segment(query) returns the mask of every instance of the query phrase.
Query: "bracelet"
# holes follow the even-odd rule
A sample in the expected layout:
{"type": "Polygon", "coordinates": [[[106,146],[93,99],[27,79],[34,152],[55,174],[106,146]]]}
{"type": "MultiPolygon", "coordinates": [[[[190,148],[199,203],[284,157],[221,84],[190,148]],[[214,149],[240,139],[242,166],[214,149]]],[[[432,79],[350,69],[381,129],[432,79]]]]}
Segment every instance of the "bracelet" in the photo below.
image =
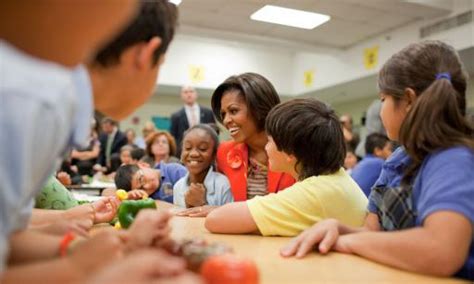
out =
{"type": "Polygon", "coordinates": [[[71,232],[67,232],[63,237],[61,241],[60,240],[59,253],[62,258],[68,254],[68,248],[70,244],[75,238],[76,236],[71,232]]]}

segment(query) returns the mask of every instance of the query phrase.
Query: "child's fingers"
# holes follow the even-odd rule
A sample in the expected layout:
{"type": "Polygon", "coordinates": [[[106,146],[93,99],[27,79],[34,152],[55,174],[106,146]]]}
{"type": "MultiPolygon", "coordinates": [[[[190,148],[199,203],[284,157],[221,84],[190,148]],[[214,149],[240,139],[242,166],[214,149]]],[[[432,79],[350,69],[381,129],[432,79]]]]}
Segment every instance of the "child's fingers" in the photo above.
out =
{"type": "Polygon", "coordinates": [[[310,231],[306,234],[305,235],[300,244],[296,253],[296,258],[300,258],[304,257],[307,253],[313,249],[316,244],[320,242],[323,238],[325,234],[325,230],[314,230],[310,231]]]}
{"type": "Polygon", "coordinates": [[[333,246],[337,240],[339,236],[338,232],[335,230],[328,230],[324,236],[323,237],[319,245],[319,250],[322,254],[326,254],[333,246]]]}
{"type": "Polygon", "coordinates": [[[289,243],[282,248],[280,250],[280,254],[285,257],[293,256],[297,251],[298,248],[300,244],[303,239],[305,232],[303,232],[298,236],[291,239],[289,243]]]}

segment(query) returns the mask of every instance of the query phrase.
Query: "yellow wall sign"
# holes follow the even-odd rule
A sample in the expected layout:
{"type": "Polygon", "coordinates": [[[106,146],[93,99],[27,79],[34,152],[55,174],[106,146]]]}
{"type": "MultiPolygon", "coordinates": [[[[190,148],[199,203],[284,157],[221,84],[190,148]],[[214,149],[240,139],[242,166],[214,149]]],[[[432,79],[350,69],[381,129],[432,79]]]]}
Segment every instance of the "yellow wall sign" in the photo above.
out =
{"type": "Polygon", "coordinates": [[[379,47],[378,45],[371,48],[365,48],[364,51],[364,65],[367,70],[373,69],[373,68],[377,66],[378,62],[379,47]]]}
{"type": "Polygon", "coordinates": [[[188,73],[190,81],[195,84],[195,83],[199,83],[203,81],[204,79],[204,73],[205,71],[203,66],[190,65],[188,69],[188,73]]]}
{"type": "Polygon", "coordinates": [[[309,87],[313,86],[314,80],[314,70],[308,70],[304,72],[304,83],[305,87],[309,87]]]}

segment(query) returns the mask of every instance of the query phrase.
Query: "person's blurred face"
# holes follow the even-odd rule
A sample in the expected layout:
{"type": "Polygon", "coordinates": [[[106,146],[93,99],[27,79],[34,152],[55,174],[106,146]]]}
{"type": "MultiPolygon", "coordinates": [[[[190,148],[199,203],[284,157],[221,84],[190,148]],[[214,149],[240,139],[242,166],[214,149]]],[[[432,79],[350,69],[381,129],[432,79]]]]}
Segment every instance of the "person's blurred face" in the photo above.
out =
{"type": "Polygon", "coordinates": [[[208,171],[209,168],[214,160],[213,150],[214,148],[214,141],[210,135],[205,131],[201,129],[194,129],[187,133],[183,140],[183,147],[181,157],[182,163],[185,165],[191,175],[192,174],[197,175],[208,171]]]}
{"type": "Polygon", "coordinates": [[[133,144],[135,139],[135,133],[132,131],[130,130],[126,132],[126,136],[127,138],[128,144],[133,144]]]}
{"type": "Polygon", "coordinates": [[[150,195],[158,189],[160,185],[160,174],[159,170],[157,170],[147,167],[138,164],[140,169],[133,175],[131,183],[132,189],[142,189],[150,195]]]}
{"type": "Polygon", "coordinates": [[[221,100],[221,117],[224,125],[229,132],[231,136],[235,142],[244,143],[246,142],[259,132],[255,123],[251,116],[244,99],[241,94],[237,91],[230,91],[224,93],[221,100]]]}
{"type": "Polygon", "coordinates": [[[265,150],[267,154],[268,158],[269,166],[272,171],[279,172],[283,172],[291,174],[294,170],[296,162],[296,160],[283,151],[279,151],[277,146],[271,136],[267,136],[269,140],[265,146],[265,150]]]}
{"type": "Polygon", "coordinates": [[[393,150],[393,146],[391,142],[387,142],[381,151],[381,155],[380,153],[381,158],[385,160],[392,154],[393,150]]]}
{"type": "Polygon", "coordinates": [[[142,134],[144,139],[146,139],[155,129],[154,125],[150,124],[152,123],[147,123],[142,130],[142,134]]]}
{"type": "Polygon", "coordinates": [[[114,129],[114,125],[108,122],[104,122],[103,124],[102,122],[102,131],[107,134],[111,134],[112,133],[114,129]]]}
{"type": "Polygon", "coordinates": [[[407,102],[404,100],[400,100],[396,101],[392,96],[381,93],[380,95],[382,103],[380,114],[381,119],[388,136],[390,140],[398,141],[399,134],[401,125],[406,116],[406,112],[407,102]]]}
{"type": "Polygon", "coordinates": [[[354,168],[357,163],[357,159],[356,155],[352,152],[347,151],[346,156],[344,162],[344,168],[346,169],[350,169],[354,168]]]}
{"type": "Polygon", "coordinates": [[[124,150],[120,152],[120,158],[122,165],[124,165],[131,164],[132,162],[131,154],[129,150],[124,150]]]}
{"type": "Polygon", "coordinates": [[[98,47],[102,46],[121,30],[136,13],[138,7],[137,0],[125,0],[117,1],[111,0],[91,2],[92,1],[65,1],[35,0],[34,2],[24,1],[1,1],[0,10],[0,37],[8,41],[19,48],[34,56],[70,67],[75,66],[88,59],[96,52],[98,47]],[[21,19],[21,25],[16,23],[21,19]]]}
{"type": "Polygon", "coordinates": [[[151,152],[156,156],[168,156],[170,153],[170,147],[169,142],[166,136],[164,135],[159,135],[159,136],[155,138],[152,144],[151,148],[151,152]]]}
{"type": "Polygon", "coordinates": [[[187,105],[193,105],[196,101],[197,97],[197,93],[194,88],[189,86],[186,86],[182,88],[181,93],[181,97],[183,102],[187,105]]]}
{"type": "Polygon", "coordinates": [[[164,60],[164,55],[160,56],[156,63],[153,58],[154,53],[159,47],[161,41],[158,37],[154,37],[149,42],[137,43],[123,51],[120,57],[119,63],[106,67],[94,65],[88,66],[93,84],[101,84],[103,85],[98,92],[94,92],[94,104],[99,111],[117,120],[123,119],[134,112],[137,108],[148,101],[157,85],[157,81],[159,73],[159,69],[164,60]]]}

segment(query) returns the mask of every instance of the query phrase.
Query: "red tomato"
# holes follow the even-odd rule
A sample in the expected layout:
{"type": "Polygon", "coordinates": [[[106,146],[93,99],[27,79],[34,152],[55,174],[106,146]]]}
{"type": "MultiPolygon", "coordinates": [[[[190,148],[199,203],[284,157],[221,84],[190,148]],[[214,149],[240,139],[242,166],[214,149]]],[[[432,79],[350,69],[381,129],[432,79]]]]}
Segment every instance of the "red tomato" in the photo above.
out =
{"type": "Polygon", "coordinates": [[[255,284],[259,283],[258,269],[253,261],[246,259],[240,258],[234,255],[228,254],[224,255],[219,255],[208,258],[203,264],[201,268],[201,273],[207,284],[255,284]]]}

